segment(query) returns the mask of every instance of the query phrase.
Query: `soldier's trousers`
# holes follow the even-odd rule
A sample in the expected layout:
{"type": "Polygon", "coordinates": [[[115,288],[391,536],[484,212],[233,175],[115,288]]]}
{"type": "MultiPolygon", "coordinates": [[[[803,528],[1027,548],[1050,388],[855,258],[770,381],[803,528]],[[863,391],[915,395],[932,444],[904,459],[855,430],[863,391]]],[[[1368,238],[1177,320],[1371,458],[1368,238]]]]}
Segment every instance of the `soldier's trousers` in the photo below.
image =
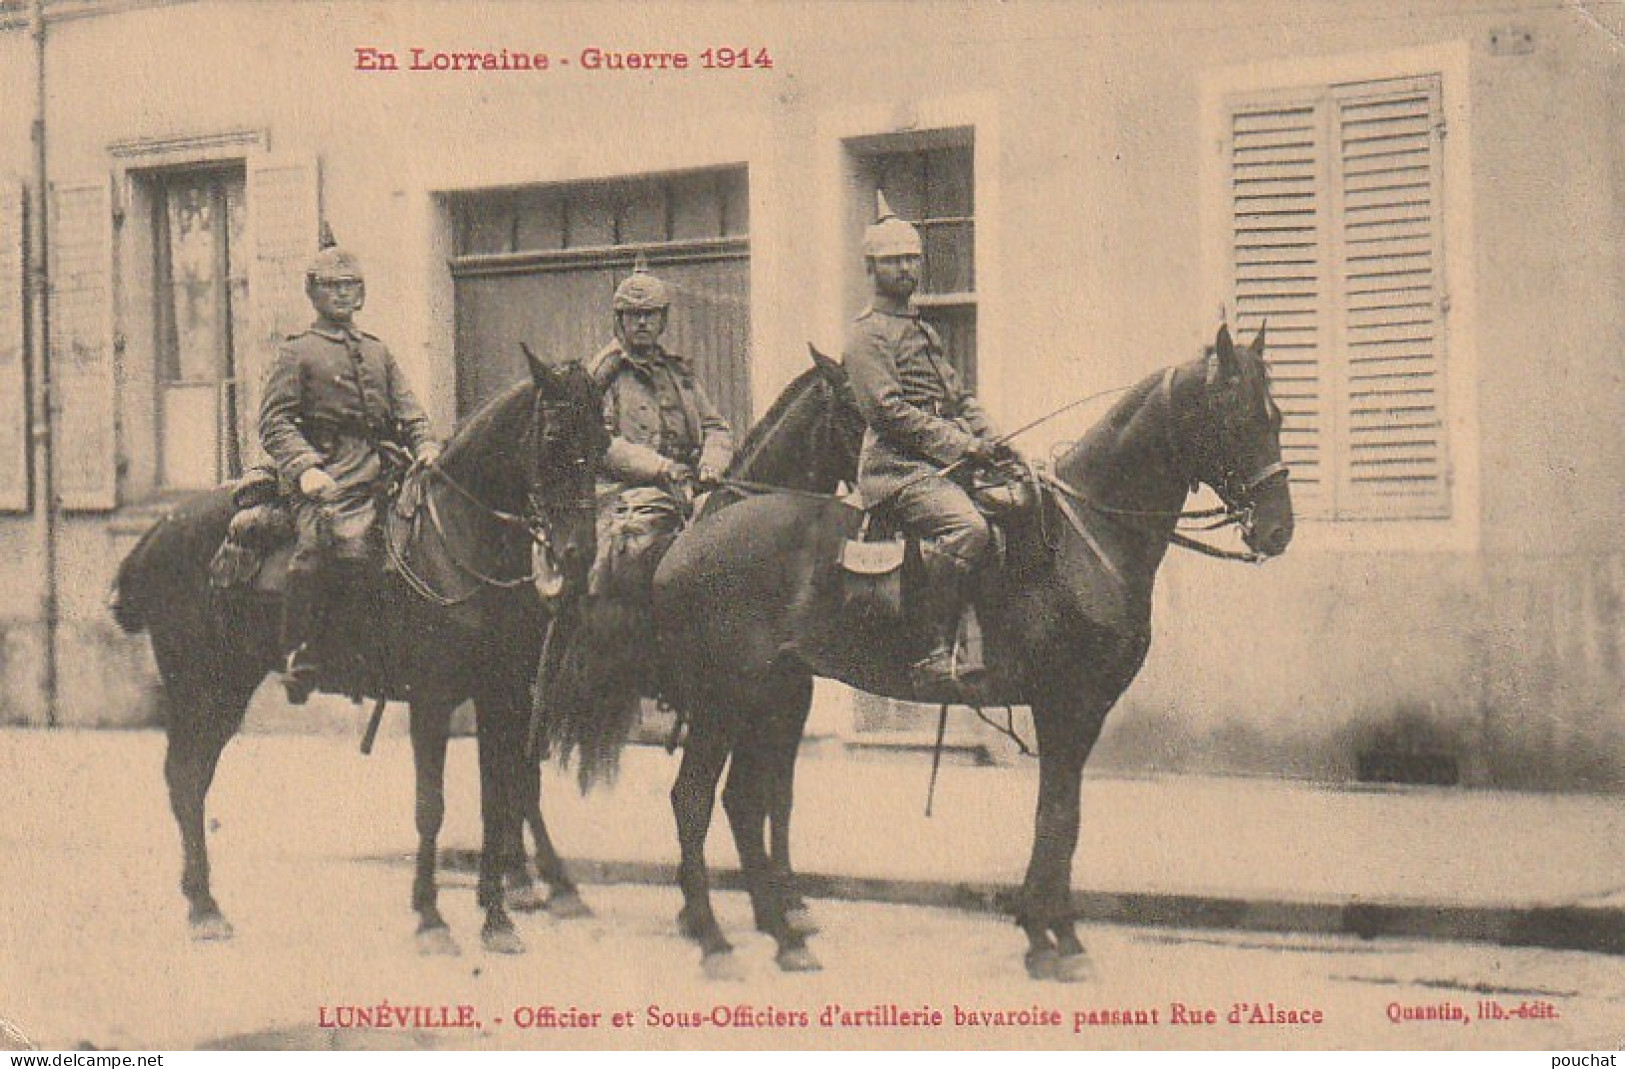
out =
{"type": "Polygon", "coordinates": [[[296,543],[289,565],[288,584],[283,609],[282,632],[283,649],[291,652],[318,639],[333,584],[364,568],[370,559],[372,531],[376,523],[376,512],[370,490],[364,499],[358,494],[347,494],[330,503],[321,503],[299,496],[294,507],[296,543]]]}
{"type": "Polygon", "coordinates": [[[892,514],[904,529],[919,537],[929,566],[931,556],[938,556],[960,573],[968,572],[980,562],[989,545],[991,534],[987,521],[963,488],[950,480],[937,476],[928,476],[903,487],[891,500],[892,514]]]}

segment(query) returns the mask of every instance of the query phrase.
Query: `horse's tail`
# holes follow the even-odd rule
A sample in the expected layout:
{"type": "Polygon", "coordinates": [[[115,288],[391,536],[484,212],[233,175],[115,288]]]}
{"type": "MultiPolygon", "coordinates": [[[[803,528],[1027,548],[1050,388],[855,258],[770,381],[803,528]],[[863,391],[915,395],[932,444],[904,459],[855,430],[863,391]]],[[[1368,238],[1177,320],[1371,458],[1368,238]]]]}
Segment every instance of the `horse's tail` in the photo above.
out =
{"type": "Polygon", "coordinates": [[[640,719],[642,682],[653,658],[654,633],[648,605],[615,597],[590,597],[558,618],[548,656],[539,667],[534,697],[543,719],[550,750],[562,768],[576,762],[578,782],[583,793],[599,782],[612,782],[618,770],[620,753],[640,719]]]}
{"type": "Polygon", "coordinates": [[[166,521],[160,520],[147,530],[120,563],[109,592],[108,605],[115,620],[123,631],[133,634],[143,631],[149,621],[153,595],[152,584],[146,581],[152,572],[151,563],[154,541],[166,521]]]}

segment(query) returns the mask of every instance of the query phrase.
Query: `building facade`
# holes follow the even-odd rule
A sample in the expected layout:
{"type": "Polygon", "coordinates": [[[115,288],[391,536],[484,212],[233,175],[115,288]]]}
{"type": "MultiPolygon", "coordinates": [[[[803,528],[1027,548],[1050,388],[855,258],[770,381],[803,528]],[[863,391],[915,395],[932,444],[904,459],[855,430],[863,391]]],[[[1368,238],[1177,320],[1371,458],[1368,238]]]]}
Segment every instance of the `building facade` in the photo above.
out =
{"type": "MultiPolygon", "coordinates": [[[[1265,323],[1301,523],[1289,554],[1259,571],[1176,554],[1164,565],[1150,662],[1109,722],[1100,757],[1120,767],[1572,788],[1625,786],[1625,562],[1615,530],[1625,480],[1625,74],[1617,13],[1584,5],[1441,3],[682,5],[138,2],[48,4],[46,104],[61,534],[60,723],[147,724],[156,716],[146,642],[118,634],[102,604],[117,559],[164,506],[252,461],[259,384],[276,339],[307,319],[299,275],[324,220],[368,265],[366,325],[387,340],[445,426],[522,372],[521,339],[552,359],[588,357],[608,338],[608,294],[640,254],[677,287],[669,342],[690,355],[740,428],[804,367],[807,341],[834,352],[866,292],[857,241],[878,189],[924,232],[930,266],[919,302],[1006,427],[1193,356],[1223,317],[1245,334],[1265,323]]],[[[25,8],[1,5],[0,164],[0,590],[0,720],[43,723],[40,510],[27,417],[26,217],[35,70],[25,8]]],[[[1079,433],[1099,411],[1086,410],[1023,441],[1035,457],[1079,433]]]]}

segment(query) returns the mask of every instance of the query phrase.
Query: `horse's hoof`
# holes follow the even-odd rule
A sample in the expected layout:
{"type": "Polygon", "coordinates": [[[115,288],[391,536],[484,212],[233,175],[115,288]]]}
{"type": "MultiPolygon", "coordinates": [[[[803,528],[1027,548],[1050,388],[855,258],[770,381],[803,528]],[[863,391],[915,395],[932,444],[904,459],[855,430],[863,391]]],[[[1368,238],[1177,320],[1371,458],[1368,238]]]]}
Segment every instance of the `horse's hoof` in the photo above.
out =
{"type": "Polygon", "coordinates": [[[415,936],[417,950],[420,956],[430,957],[435,956],[451,957],[460,956],[461,950],[447,926],[437,926],[419,930],[415,936]]]}
{"type": "Polygon", "coordinates": [[[212,913],[190,919],[190,934],[193,941],[205,942],[230,940],[234,934],[233,926],[219,913],[212,913]]]}
{"type": "Polygon", "coordinates": [[[1034,980],[1047,981],[1057,979],[1060,960],[1060,954],[1052,947],[1038,950],[1029,950],[1025,957],[1025,964],[1029,977],[1034,980]]]}
{"type": "Polygon", "coordinates": [[[777,966],[784,972],[814,972],[823,970],[821,963],[807,947],[782,948],[776,955],[777,966]]]}
{"type": "Polygon", "coordinates": [[[784,917],[785,923],[789,930],[803,937],[819,934],[822,928],[808,908],[804,906],[790,908],[786,911],[784,917]]]}
{"type": "Polygon", "coordinates": [[[1078,983],[1093,982],[1096,974],[1091,960],[1087,952],[1080,952],[1064,955],[1058,954],[1052,979],[1062,983],[1078,983]]]}
{"type": "Polygon", "coordinates": [[[739,982],[746,978],[744,970],[734,954],[730,950],[707,953],[702,957],[702,970],[706,979],[714,981],[739,982]]]}
{"type": "Polygon", "coordinates": [[[562,920],[590,918],[594,915],[593,911],[586,903],[579,893],[572,891],[570,892],[555,892],[546,901],[545,908],[551,916],[562,920]]]}
{"type": "Polygon", "coordinates": [[[533,883],[510,888],[505,892],[504,901],[509,910],[525,913],[537,912],[549,908],[549,901],[533,883]]]}
{"type": "Polygon", "coordinates": [[[515,929],[511,927],[486,927],[481,934],[482,944],[487,952],[500,954],[517,955],[525,953],[525,945],[515,929]]]}

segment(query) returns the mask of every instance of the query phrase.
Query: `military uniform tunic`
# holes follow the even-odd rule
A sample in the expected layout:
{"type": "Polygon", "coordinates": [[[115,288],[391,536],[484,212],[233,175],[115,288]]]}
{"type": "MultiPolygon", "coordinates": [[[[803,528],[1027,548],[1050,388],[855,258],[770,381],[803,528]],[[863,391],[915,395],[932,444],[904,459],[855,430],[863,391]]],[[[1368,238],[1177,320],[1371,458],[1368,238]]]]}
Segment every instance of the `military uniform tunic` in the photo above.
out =
{"type": "Polygon", "coordinates": [[[266,384],[259,420],[260,440],[297,502],[298,558],[321,553],[330,535],[334,555],[353,558],[366,555],[367,538],[375,520],[374,493],[383,469],[378,443],[389,440],[415,451],[435,440],[430,422],[388,349],[374,334],[320,319],[303,333],[289,337],[280,348],[266,384]],[[319,466],[339,485],[336,499],[320,505],[296,493],[300,475],[319,466]],[[321,529],[330,520],[330,533],[321,529]]]}
{"type": "Polygon", "coordinates": [[[616,341],[600,352],[592,362],[593,374],[604,388],[604,420],[612,438],[602,468],[609,479],[623,485],[649,485],[658,483],[669,461],[723,472],[731,462],[734,448],[731,431],[684,359],[658,347],[649,358],[635,358],[616,341]]]}
{"type": "Polygon", "coordinates": [[[966,567],[977,562],[989,540],[988,525],[963,488],[937,473],[961,459],[977,439],[995,438],[995,432],[981,404],[961,384],[945,356],[938,333],[914,311],[890,312],[870,308],[856,318],[843,355],[859,408],[867,424],[859,464],[859,489],[868,507],[888,504],[902,524],[966,567]]]}
{"type": "Polygon", "coordinates": [[[604,422],[611,436],[598,488],[598,555],[588,582],[592,594],[618,593],[647,597],[646,556],[662,537],[682,529],[688,503],[676,497],[662,481],[671,462],[723,472],[732,460],[733,442],[730,427],[715,408],[685,360],[658,347],[648,357],[636,358],[615,341],[602,350],[591,363],[592,373],[604,389],[604,422]]]}

